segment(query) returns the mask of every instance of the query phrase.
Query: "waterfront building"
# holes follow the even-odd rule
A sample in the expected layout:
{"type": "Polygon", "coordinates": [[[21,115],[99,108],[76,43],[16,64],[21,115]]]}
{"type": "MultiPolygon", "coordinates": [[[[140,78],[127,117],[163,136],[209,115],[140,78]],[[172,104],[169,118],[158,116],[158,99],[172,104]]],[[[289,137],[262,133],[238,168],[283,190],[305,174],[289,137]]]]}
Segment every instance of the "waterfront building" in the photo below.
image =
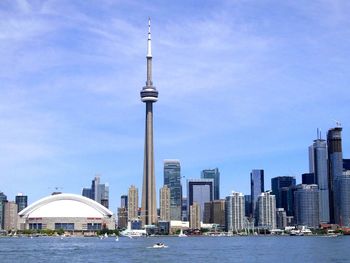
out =
{"type": "Polygon", "coordinates": [[[169,221],[171,220],[170,215],[170,210],[171,196],[169,187],[166,185],[164,185],[160,190],[160,196],[159,194],[160,202],[160,220],[163,221],[169,221]]]}
{"type": "Polygon", "coordinates": [[[252,216],[252,210],[251,210],[252,208],[251,195],[244,195],[245,207],[245,216],[251,218],[252,216]]]}
{"type": "Polygon", "coordinates": [[[181,170],[180,161],[178,160],[164,160],[164,185],[168,186],[170,190],[170,219],[173,220],[181,220],[182,216],[182,212],[181,208],[182,204],[182,195],[181,174],[181,170]]]}
{"type": "Polygon", "coordinates": [[[287,209],[286,204],[283,204],[282,199],[282,188],[285,187],[291,187],[296,185],[296,180],[294,176],[279,176],[271,179],[271,182],[272,194],[275,195],[276,201],[276,207],[279,208],[284,208],[286,211],[287,209]]]}
{"type": "Polygon", "coordinates": [[[127,227],[128,223],[128,214],[127,207],[122,207],[118,208],[117,217],[118,215],[118,228],[122,229],[127,227]]]}
{"type": "Polygon", "coordinates": [[[335,189],[337,189],[339,198],[338,197],[339,217],[339,225],[341,226],[345,226],[350,227],[350,170],[346,170],[348,171],[343,171],[343,172],[342,176],[337,177],[335,181],[336,186],[335,189]]]}
{"type": "Polygon", "coordinates": [[[97,202],[89,198],[84,197],[80,195],[70,194],[56,194],[41,199],[28,206],[19,213],[20,225],[25,229],[39,230],[43,229],[56,230],[62,229],[66,231],[96,231],[105,228],[112,230],[115,229],[115,220],[111,211],[97,202]]]}
{"type": "Polygon", "coordinates": [[[214,181],[214,200],[219,200],[220,198],[220,173],[218,168],[214,168],[216,169],[206,169],[201,172],[201,178],[204,179],[213,179],[214,181]]]}
{"type": "Polygon", "coordinates": [[[15,196],[15,201],[17,205],[18,209],[17,213],[21,211],[28,206],[28,196],[24,195],[22,194],[24,193],[18,193],[16,197],[15,196]]]}
{"type": "Polygon", "coordinates": [[[11,230],[17,230],[17,212],[18,208],[16,203],[12,201],[9,201],[4,203],[4,230],[8,231],[11,230]]]}
{"type": "Polygon", "coordinates": [[[276,208],[276,225],[278,229],[282,229],[283,231],[287,225],[287,215],[285,210],[283,209],[285,208],[276,208]]]}
{"type": "Polygon", "coordinates": [[[225,202],[225,218],[226,216],[225,225],[226,231],[231,232],[237,232],[244,229],[245,225],[244,226],[245,211],[244,196],[242,193],[236,192],[232,192],[232,194],[231,195],[226,197],[225,202]]]}
{"type": "Polygon", "coordinates": [[[210,224],[212,220],[212,202],[205,202],[204,205],[203,222],[205,224],[210,224]]]}
{"type": "Polygon", "coordinates": [[[141,216],[143,225],[152,225],[157,223],[157,215],[155,179],[154,162],[153,139],[153,105],[158,99],[158,92],[155,86],[153,86],[152,75],[152,63],[151,40],[151,29],[150,20],[149,18],[147,48],[147,53],[146,57],[147,61],[147,77],[146,86],[143,87],[140,93],[141,98],[142,102],[146,103],[146,116],[145,139],[144,164],[143,177],[142,197],[141,208],[141,216]]]}
{"type": "Polygon", "coordinates": [[[188,212],[187,205],[187,197],[183,197],[182,200],[182,207],[181,205],[182,214],[181,212],[182,221],[188,221],[188,215],[187,210],[188,212]]]}
{"type": "Polygon", "coordinates": [[[138,202],[138,189],[133,185],[132,184],[129,188],[128,193],[128,221],[135,220],[139,219],[138,218],[138,207],[139,209],[138,202]]]}
{"type": "Polygon", "coordinates": [[[93,180],[92,179],[91,188],[83,188],[82,192],[82,196],[92,199],[101,204],[107,208],[109,207],[109,188],[108,184],[101,184],[100,181],[100,176],[96,175],[93,180]]]}
{"type": "Polygon", "coordinates": [[[315,182],[319,188],[319,211],[320,215],[319,217],[320,223],[330,223],[329,208],[329,200],[328,177],[328,171],[327,148],[327,144],[325,140],[318,138],[309,148],[309,158],[310,158],[309,162],[310,166],[309,168],[309,172],[314,174],[315,182]]]}
{"type": "Polygon", "coordinates": [[[201,227],[201,206],[197,203],[195,202],[190,205],[189,213],[190,217],[190,228],[193,229],[200,229],[201,227]]]}
{"type": "Polygon", "coordinates": [[[4,225],[3,225],[4,209],[4,203],[7,202],[7,196],[2,192],[0,192],[0,230],[3,229],[4,225]]]}
{"type": "Polygon", "coordinates": [[[251,196],[252,212],[253,216],[257,221],[257,215],[256,206],[258,198],[264,191],[264,170],[260,169],[253,169],[251,173],[250,172],[251,190],[251,196]]]}
{"type": "Polygon", "coordinates": [[[225,226],[225,200],[221,199],[219,200],[215,200],[208,202],[207,201],[204,205],[204,212],[203,223],[207,223],[214,224],[221,226],[225,226]]]}
{"type": "Polygon", "coordinates": [[[343,168],[342,143],[341,135],[342,129],[339,125],[337,127],[330,129],[327,134],[328,158],[328,173],[329,195],[330,218],[330,222],[333,223],[340,224],[339,198],[338,193],[340,192],[336,188],[335,182],[338,178],[342,176],[343,168]]]}
{"type": "Polygon", "coordinates": [[[316,184],[315,174],[313,173],[303,173],[302,176],[302,184],[316,184]]]}
{"type": "Polygon", "coordinates": [[[294,192],[295,212],[295,221],[297,225],[307,226],[311,228],[318,228],[320,223],[319,218],[319,190],[317,185],[306,185],[300,184],[296,186],[296,191],[294,192]]]}
{"type": "Polygon", "coordinates": [[[284,209],[286,212],[287,216],[293,216],[294,214],[294,196],[295,186],[291,186],[289,187],[282,187],[280,190],[281,205],[284,209]]]}
{"type": "Polygon", "coordinates": [[[200,220],[202,221],[204,217],[204,204],[205,202],[209,202],[213,200],[213,190],[214,180],[212,179],[191,179],[187,180],[187,200],[188,204],[187,205],[188,209],[195,201],[200,207],[201,214],[200,216],[200,220]]]}
{"type": "Polygon", "coordinates": [[[271,194],[273,193],[269,191],[267,192],[262,192],[258,198],[257,205],[258,222],[257,226],[266,229],[275,229],[276,227],[276,203],[275,196],[271,194]]]}

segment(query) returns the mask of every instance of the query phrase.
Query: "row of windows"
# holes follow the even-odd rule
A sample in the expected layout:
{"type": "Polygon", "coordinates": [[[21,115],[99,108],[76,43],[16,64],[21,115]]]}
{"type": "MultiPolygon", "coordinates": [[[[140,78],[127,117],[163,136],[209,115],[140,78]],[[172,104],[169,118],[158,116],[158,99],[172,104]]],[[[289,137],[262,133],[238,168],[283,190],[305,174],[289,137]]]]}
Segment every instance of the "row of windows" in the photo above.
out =
{"type": "Polygon", "coordinates": [[[55,230],[61,229],[66,230],[74,230],[74,223],[55,223],[55,230]]]}
{"type": "Polygon", "coordinates": [[[87,225],[87,229],[90,230],[101,230],[102,228],[102,227],[101,223],[88,223],[87,225]]]}
{"type": "Polygon", "coordinates": [[[42,223],[29,223],[29,229],[34,230],[41,230],[42,228],[42,223]]]}

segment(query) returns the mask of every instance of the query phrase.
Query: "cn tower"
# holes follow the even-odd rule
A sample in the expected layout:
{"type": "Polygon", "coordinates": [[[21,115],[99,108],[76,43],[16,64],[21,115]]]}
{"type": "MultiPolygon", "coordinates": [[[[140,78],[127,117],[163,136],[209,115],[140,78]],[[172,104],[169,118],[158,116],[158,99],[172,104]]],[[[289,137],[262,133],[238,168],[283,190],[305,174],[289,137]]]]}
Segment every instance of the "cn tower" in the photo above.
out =
{"type": "Polygon", "coordinates": [[[154,160],[153,139],[153,103],[157,101],[158,97],[158,92],[153,85],[152,78],[152,63],[151,40],[151,29],[150,20],[149,18],[147,48],[147,53],[146,57],[147,61],[147,77],[146,86],[143,87],[140,93],[141,98],[142,102],[146,103],[145,144],[144,158],[144,162],[143,181],[142,193],[141,216],[143,225],[150,225],[158,223],[157,222],[156,191],[155,186],[154,160]]]}

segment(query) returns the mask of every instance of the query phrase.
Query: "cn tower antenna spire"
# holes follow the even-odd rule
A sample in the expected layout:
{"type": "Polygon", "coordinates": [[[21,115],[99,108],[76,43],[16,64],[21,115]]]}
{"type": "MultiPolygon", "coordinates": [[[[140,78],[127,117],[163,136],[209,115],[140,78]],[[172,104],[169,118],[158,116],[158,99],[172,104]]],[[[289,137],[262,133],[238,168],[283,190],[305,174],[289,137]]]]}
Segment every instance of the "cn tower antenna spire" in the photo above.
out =
{"type": "Polygon", "coordinates": [[[151,46],[151,21],[149,16],[148,23],[148,41],[147,52],[147,56],[145,57],[150,58],[152,57],[151,46]]]}

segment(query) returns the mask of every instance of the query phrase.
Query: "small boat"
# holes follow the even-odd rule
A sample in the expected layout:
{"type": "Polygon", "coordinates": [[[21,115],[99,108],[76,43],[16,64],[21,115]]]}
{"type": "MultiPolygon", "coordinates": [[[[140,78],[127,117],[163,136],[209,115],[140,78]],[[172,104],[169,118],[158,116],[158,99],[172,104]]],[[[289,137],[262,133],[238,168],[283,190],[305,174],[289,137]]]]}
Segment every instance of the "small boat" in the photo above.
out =
{"type": "Polygon", "coordinates": [[[169,247],[167,246],[163,243],[160,242],[155,244],[154,243],[153,248],[165,248],[169,247]]]}
{"type": "Polygon", "coordinates": [[[182,228],[178,236],[179,237],[187,237],[187,235],[183,233],[183,232],[182,228]]]}

